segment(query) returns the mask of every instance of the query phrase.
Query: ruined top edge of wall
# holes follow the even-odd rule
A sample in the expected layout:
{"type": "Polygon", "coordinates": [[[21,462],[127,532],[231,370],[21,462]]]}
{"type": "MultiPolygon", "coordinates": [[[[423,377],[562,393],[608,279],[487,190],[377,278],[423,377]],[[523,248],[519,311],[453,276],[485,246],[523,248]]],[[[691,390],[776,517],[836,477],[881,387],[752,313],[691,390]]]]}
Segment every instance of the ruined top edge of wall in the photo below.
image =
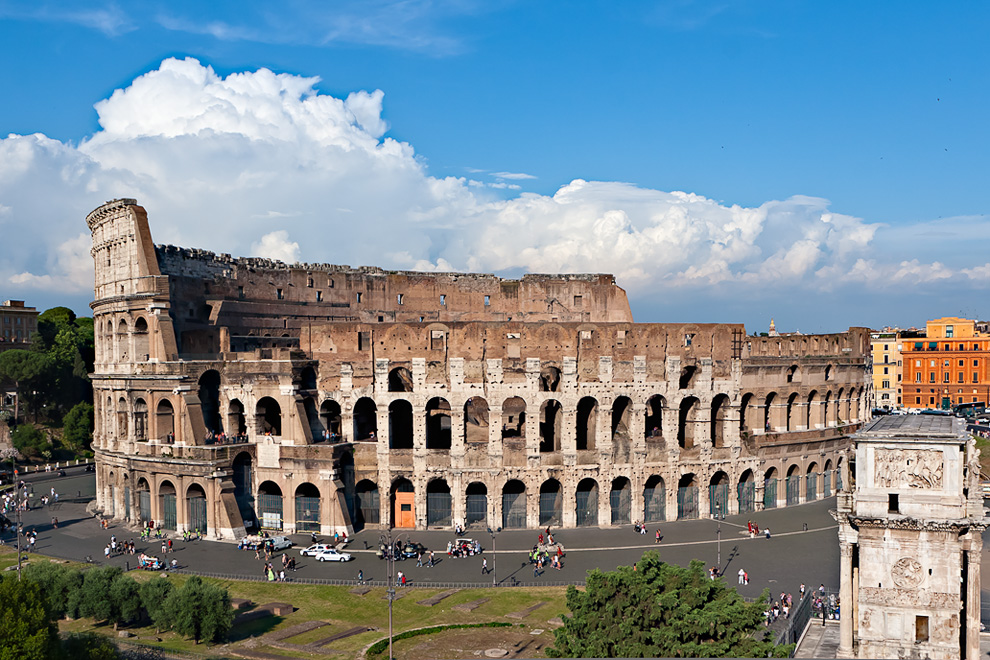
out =
{"type": "Polygon", "coordinates": [[[241,267],[259,270],[296,271],[338,273],[360,273],[365,275],[380,276],[396,275],[421,278],[459,280],[482,280],[504,282],[519,282],[574,281],[597,282],[604,278],[611,284],[615,284],[614,276],[610,274],[524,274],[520,280],[499,277],[493,274],[479,273],[389,270],[374,266],[352,267],[348,265],[341,265],[322,263],[295,263],[290,265],[278,260],[256,257],[243,257],[235,258],[226,253],[218,254],[204,249],[186,248],[170,245],[156,245],[155,248],[159,255],[203,262],[206,265],[219,265],[225,267],[241,267]]]}
{"type": "Polygon", "coordinates": [[[86,221],[91,230],[97,225],[108,217],[114,215],[120,210],[126,207],[138,205],[136,199],[130,198],[118,198],[107,202],[90,212],[86,217],[86,221]]]}

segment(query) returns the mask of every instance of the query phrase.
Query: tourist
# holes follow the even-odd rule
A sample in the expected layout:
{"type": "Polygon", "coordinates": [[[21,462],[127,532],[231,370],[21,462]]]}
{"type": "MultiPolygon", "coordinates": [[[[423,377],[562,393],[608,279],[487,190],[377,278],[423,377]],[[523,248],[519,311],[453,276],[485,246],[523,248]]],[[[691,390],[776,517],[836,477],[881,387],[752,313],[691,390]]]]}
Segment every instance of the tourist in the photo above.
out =
{"type": "Polygon", "coordinates": [[[744,582],[745,577],[745,573],[744,569],[740,568],[738,572],[738,584],[742,585],[744,582]]]}
{"type": "Polygon", "coordinates": [[[488,573],[487,558],[484,558],[483,561],[482,565],[481,574],[484,575],[488,573]]]}

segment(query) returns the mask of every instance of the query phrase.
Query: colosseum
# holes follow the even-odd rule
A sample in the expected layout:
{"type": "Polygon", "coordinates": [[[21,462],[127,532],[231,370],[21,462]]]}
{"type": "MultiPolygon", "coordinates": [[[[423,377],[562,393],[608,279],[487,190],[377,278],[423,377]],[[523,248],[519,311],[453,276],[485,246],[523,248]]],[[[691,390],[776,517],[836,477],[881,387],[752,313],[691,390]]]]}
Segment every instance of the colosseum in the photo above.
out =
{"type": "Polygon", "coordinates": [[[863,327],[828,335],[748,336],[742,324],[634,323],[625,292],[609,274],[526,275],[516,281],[485,274],[407,272],[323,264],[293,264],[153,244],[145,209],[131,198],[108,202],[88,215],[95,269],[96,367],[92,376],[96,409],[97,507],[105,516],[177,530],[200,530],[212,538],[234,539],[259,529],[328,534],[378,526],[399,528],[604,526],[743,513],[827,497],[838,488],[844,451],[869,412],[869,331],[863,327]]]}

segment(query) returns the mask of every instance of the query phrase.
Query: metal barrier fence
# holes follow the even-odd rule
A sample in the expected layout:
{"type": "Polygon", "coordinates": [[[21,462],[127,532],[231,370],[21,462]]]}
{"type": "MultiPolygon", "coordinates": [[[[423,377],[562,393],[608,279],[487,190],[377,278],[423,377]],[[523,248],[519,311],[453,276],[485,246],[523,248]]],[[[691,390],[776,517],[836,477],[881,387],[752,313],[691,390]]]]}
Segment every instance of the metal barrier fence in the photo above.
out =
{"type": "Polygon", "coordinates": [[[800,600],[799,604],[791,614],[786,627],[778,633],[775,642],[777,645],[794,643],[796,645],[806,628],[812,613],[810,593],[804,599],[800,600]]]}

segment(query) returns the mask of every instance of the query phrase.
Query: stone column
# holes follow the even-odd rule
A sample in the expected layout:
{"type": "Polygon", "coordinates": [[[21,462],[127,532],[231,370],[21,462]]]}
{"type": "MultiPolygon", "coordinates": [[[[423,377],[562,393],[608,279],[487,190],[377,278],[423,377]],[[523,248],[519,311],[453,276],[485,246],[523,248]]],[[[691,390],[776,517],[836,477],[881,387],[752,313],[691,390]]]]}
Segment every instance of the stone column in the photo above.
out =
{"type": "Polygon", "coordinates": [[[965,550],[967,562],[966,620],[963,624],[966,631],[964,657],[971,660],[980,657],[980,647],[981,591],[980,587],[981,571],[981,549],[982,543],[981,530],[974,530],[969,533],[975,536],[971,540],[971,546],[965,550]]]}
{"type": "MultiPolygon", "coordinates": [[[[840,538],[840,591],[839,595],[840,607],[840,636],[837,658],[853,658],[853,619],[856,614],[853,605],[852,543],[840,538]]],[[[805,597],[812,597],[810,593],[805,597]]]]}
{"type": "Polygon", "coordinates": [[[634,464],[642,464],[646,454],[646,431],[645,427],[646,407],[646,403],[639,401],[634,401],[630,413],[630,427],[629,431],[631,439],[631,445],[632,455],[630,457],[634,464]]]}

